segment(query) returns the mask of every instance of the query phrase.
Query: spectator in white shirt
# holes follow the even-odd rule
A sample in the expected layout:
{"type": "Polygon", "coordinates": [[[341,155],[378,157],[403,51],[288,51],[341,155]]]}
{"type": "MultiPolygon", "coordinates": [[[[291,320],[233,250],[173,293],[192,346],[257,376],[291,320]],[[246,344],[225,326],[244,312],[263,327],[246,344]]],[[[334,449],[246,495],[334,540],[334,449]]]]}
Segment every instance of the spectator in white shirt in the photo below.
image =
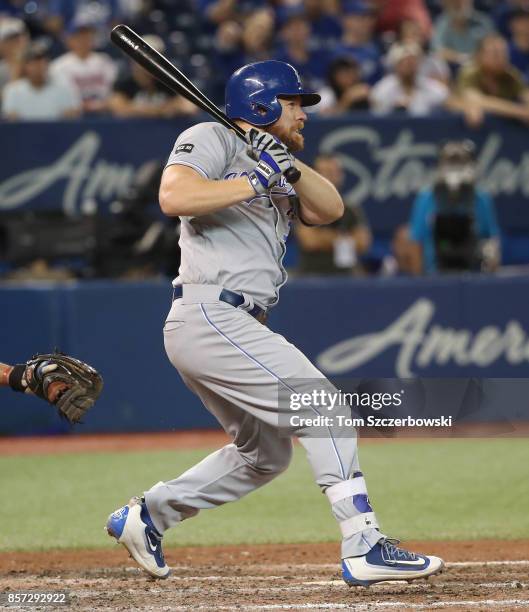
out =
{"type": "Polygon", "coordinates": [[[446,61],[436,54],[429,50],[429,43],[426,37],[424,30],[417,21],[410,19],[405,19],[399,24],[398,36],[397,40],[404,44],[414,43],[419,45],[423,51],[423,56],[419,70],[419,75],[440,81],[445,84],[449,85],[451,76],[450,69],[446,61]]]}
{"type": "Polygon", "coordinates": [[[84,112],[89,113],[103,112],[107,110],[107,105],[116,77],[117,69],[112,59],[106,54],[94,51],[96,30],[91,22],[78,20],[73,22],[68,29],[66,40],[69,51],[52,62],[51,67],[51,74],[67,81],[77,90],[81,98],[84,112]]]}
{"type": "Polygon", "coordinates": [[[29,37],[26,26],[22,20],[10,17],[4,17],[0,14],[0,92],[8,82],[21,78],[22,64],[22,60],[24,52],[29,43],[29,37]]]}
{"type": "Polygon", "coordinates": [[[81,102],[76,92],[64,82],[49,77],[49,58],[47,45],[41,42],[35,42],[29,46],[24,56],[23,65],[23,77],[10,83],[5,87],[2,102],[2,115],[9,120],[54,120],[79,116],[81,109],[81,102]]]}
{"type": "Polygon", "coordinates": [[[382,79],[372,88],[370,98],[371,109],[376,113],[383,114],[399,111],[403,111],[414,116],[424,116],[442,108],[449,100],[449,90],[443,83],[420,75],[420,67],[423,54],[419,45],[395,43],[390,49],[387,59],[388,66],[394,71],[382,79]]]}

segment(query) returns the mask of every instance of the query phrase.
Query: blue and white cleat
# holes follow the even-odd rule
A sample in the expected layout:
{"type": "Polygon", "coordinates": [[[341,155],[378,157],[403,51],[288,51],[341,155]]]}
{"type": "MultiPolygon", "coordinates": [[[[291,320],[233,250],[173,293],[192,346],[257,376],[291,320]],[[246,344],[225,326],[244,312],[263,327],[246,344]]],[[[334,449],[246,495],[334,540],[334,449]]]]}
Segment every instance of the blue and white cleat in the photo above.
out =
{"type": "Polygon", "coordinates": [[[162,537],[154,526],[150,517],[145,503],[138,497],[133,497],[128,504],[117,510],[110,515],[106,524],[106,529],[109,535],[113,537],[126,548],[134,560],[153,577],[165,579],[171,571],[165,562],[161,543],[162,537]]]}
{"type": "Polygon", "coordinates": [[[442,572],[444,565],[443,559],[433,556],[426,556],[410,552],[398,547],[399,540],[386,538],[381,540],[364,556],[347,558],[342,560],[342,577],[349,586],[368,586],[375,583],[385,581],[410,581],[431,576],[442,572]]]}

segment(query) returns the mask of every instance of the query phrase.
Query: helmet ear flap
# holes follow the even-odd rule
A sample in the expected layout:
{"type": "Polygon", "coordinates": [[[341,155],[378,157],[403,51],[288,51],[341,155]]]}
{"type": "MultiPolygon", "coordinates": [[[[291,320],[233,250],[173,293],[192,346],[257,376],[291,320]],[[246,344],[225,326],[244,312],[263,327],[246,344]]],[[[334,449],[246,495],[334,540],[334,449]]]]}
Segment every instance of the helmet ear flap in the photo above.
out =
{"type": "Polygon", "coordinates": [[[268,115],[271,109],[267,107],[263,104],[255,102],[251,102],[251,107],[252,111],[258,115],[259,115],[264,117],[268,115]]]}

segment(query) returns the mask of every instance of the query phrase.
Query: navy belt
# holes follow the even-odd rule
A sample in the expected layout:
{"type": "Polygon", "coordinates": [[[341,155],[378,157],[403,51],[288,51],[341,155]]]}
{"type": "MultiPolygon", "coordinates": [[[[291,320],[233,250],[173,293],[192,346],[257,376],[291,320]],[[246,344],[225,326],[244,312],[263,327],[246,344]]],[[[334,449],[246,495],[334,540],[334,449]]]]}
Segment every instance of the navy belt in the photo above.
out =
{"type": "MultiPolygon", "coordinates": [[[[245,298],[241,295],[228,289],[222,289],[218,299],[236,308],[240,307],[245,302],[245,298]]],[[[260,322],[264,324],[267,318],[267,314],[265,310],[255,304],[251,310],[246,310],[246,312],[255,318],[260,322]]],[[[183,285],[176,285],[173,289],[173,301],[183,297],[183,285]]]]}

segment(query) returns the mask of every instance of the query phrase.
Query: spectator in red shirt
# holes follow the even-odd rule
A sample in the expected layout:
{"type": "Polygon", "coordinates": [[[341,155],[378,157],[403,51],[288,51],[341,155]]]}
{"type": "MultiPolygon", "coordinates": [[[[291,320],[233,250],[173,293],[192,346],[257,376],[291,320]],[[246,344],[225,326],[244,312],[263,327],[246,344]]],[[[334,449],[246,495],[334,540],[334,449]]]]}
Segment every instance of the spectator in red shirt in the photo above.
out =
{"type": "Polygon", "coordinates": [[[378,32],[396,32],[400,24],[403,20],[409,19],[418,23],[428,39],[432,32],[432,24],[429,12],[425,4],[424,0],[373,0],[374,4],[378,7],[379,13],[377,27],[378,32]]]}

